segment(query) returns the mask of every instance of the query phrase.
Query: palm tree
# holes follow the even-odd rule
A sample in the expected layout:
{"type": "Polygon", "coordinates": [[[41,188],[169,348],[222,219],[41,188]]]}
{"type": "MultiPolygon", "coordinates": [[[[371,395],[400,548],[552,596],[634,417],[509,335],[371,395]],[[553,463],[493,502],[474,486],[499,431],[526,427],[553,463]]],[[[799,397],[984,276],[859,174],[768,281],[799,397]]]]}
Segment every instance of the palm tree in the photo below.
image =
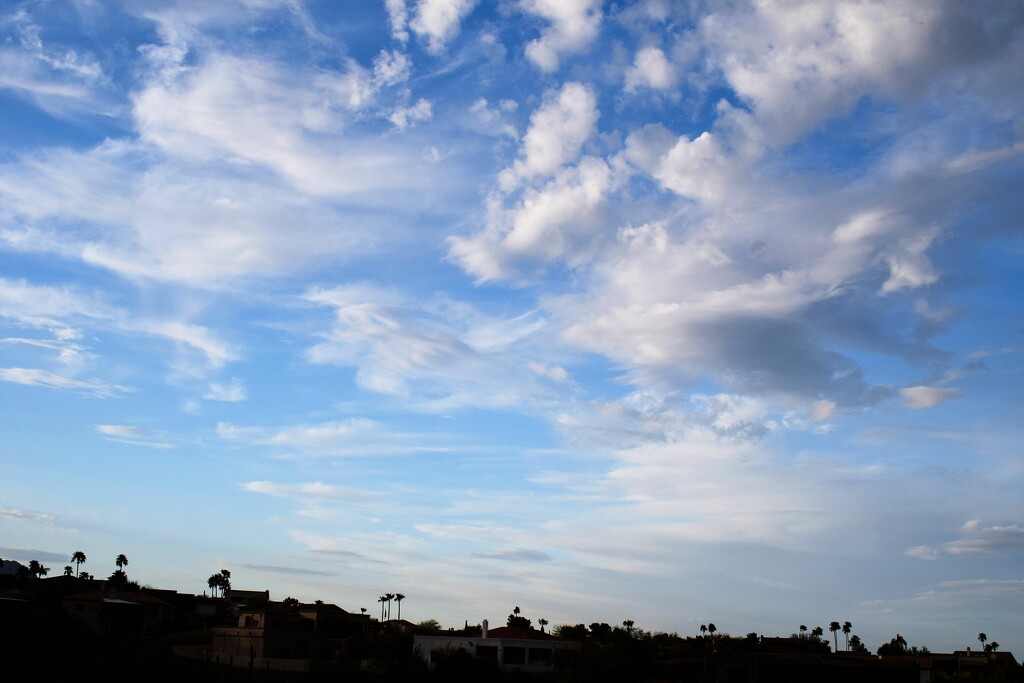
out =
{"type": "Polygon", "coordinates": [[[717,630],[717,629],[714,623],[709,622],[707,626],[708,632],[713,636],[717,630]]]}
{"type": "Polygon", "coordinates": [[[219,573],[221,579],[219,583],[219,586],[221,590],[221,595],[224,596],[226,590],[230,590],[231,586],[230,580],[231,572],[228,570],[222,568],[219,573]]]}
{"type": "Polygon", "coordinates": [[[382,613],[381,619],[382,624],[384,621],[384,613],[385,603],[388,599],[384,596],[380,596],[378,600],[381,604],[382,613]]]}
{"type": "Polygon", "coordinates": [[[401,606],[401,602],[406,596],[400,593],[396,593],[394,596],[394,600],[395,600],[398,606],[398,613],[397,618],[400,622],[401,618],[401,612],[400,614],[401,606]]]}
{"type": "Polygon", "coordinates": [[[806,625],[802,624],[799,627],[800,636],[803,637],[801,638],[806,637],[807,627],[806,625]]]}
{"type": "Polygon", "coordinates": [[[988,639],[987,635],[983,632],[979,632],[977,639],[981,642],[983,648],[985,643],[988,639]]]}
{"type": "Polygon", "coordinates": [[[117,556],[115,562],[118,569],[121,569],[128,564],[128,560],[125,554],[122,553],[117,556]]]}
{"type": "Polygon", "coordinates": [[[838,650],[838,644],[837,639],[838,631],[842,628],[838,621],[830,622],[829,630],[833,633],[835,641],[835,652],[839,651],[838,650]]]}
{"type": "Polygon", "coordinates": [[[64,569],[64,576],[72,576],[73,574],[73,570],[71,566],[67,565],[64,569]]]}
{"type": "Polygon", "coordinates": [[[707,631],[707,627],[704,623],[700,626],[700,630],[702,634],[702,637],[707,631]]]}
{"type": "Polygon", "coordinates": [[[79,573],[78,578],[85,580],[92,580],[93,576],[87,572],[83,573],[79,573]]]}
{"type": "Polygon", "coordinates": [[[541,633],[544,633],[544,628],[547,624],[548,626],[549,621],[543,618],[539,618],[538,621],[539,626],[540,624],[540,629],[541,633]]]}
{"type": "Polygon", "coordinates": [[[997,651],[999,647],[999,643],[995,641],[992,641],[988,646],[992,652],[996,652],[997,651]]]}
{"type": "Polygon", "coordinates": [[[86,562],[86,554],[82,551],[79,550],[74,552],[70,560],[75,563],[76,567],[76,576],[80,575],[79,574],[80,564],[86,562]]]}
{"type": "Polygon", "coordinates": [[[390,610],[391,602],[395,597],[393,593],[386,593],[384,596],[387,602],[387,619],[390,620],[390,610]]]}
{"type": "Polygon", "coordinates": [[[211,575],[208,579],[208,585],[211,590],[211,596],[216,598],[217,590],[222,584],[223,578],[220,574],[216,573],[211,575]]]}
{"type": "Polygon", "coordinates": [[[623,625],[626,629],[628,635],[632,635],[632,629],[634,625],[634,620],[623,620],[623,625]]]}
{"type": "Polygon", "coordinates": [[[816,639],[820,639],[823,635],[823,631],[822,627],[817,626],[812,629],[811,633],[811,637],[816,639]]]}
{"type": "Polygon", "coordinates": [[[849,637],[852,630],[852,625],[850,621],[845,621],[842,626],[842,631],[844,634],[846,641],[846,651],[849,652],[849,637]]]}
{"type": "Polygon", "coordinates": [[[364,607],[361,607],[360,610],[361,614],[366,614],[368,610],[364,607]]]}

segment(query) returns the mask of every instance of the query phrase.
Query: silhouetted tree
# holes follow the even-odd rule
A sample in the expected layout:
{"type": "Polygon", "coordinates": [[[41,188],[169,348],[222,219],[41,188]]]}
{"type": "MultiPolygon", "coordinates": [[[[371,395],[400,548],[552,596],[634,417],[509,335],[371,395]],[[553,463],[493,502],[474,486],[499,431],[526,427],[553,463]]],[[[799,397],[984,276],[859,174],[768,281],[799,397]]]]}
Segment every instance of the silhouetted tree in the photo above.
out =
{"type": "Polygon", "coordinates": [[[381,603],[381,622],[383,623],[385,619],[385,604],[388,599],[384,596],[380,596],[377,601],[381,603]]]}
{"type": "Polygon", "coordinates": [[[700,627],[700,629],[702,636],[707,633],[707,625],[703,624],[700,627]]]}
{"type": "Polygon", "coordinates": [[[87,572],[83,572],[78,575],[78,578],[85,580],[92,580],[94,576],[87,572]]]}
{"type": "Polygon", "coordinates": [[[288,596],[281,603],[286,607],[296,607],[300,604],[298,599],[288,596]]]}
{"type": "Polygon", "coordinates": [[[31,560],[29,565],[28,572],[32,577],[39,578],[48,574],[49,569],[36,560],[31,560]]]}
{"type": "Polygon", "coordinates": [[[518,606],[516,606],[511,614],[508,615],[506,625],[510,627],[523,629],[524,630],[530,630],[532,627],[532,621],[524,617],[520,616],[520,610],[518,606]]]}
{"type": "Polygon", "coordinates": [[[361,607],[360,610],[361,614],[366,614],[368,610],[364,607],[361,607]]]}
{"type": "Polygon", "coordinates": [[[545,626],[549,624],[548,620],[544,618],[538,618],[538,623],[540,627],[540,630],[543,634],[545,626]]]}
{"type": "Polygon", "coordinates": [[[987,646],[992,652],[996,652],[1000,646],[998,642],[994,641],[993,641],[987,646]]]}
{"type": "Polygon", "coordinates": [[[634,625],[634,620],[623,620],[623,625],[626,629],[628,635],[632,635],[632,629],[634,625]]]}
{"type": "Polygon", "coordinates": [[[799,627],[800,637],[806,637],[807,633],[807,626],[803,624],[802,623],[799,627]]]}
{"type": "Polygon", "coordinates": [[[75,563],[76,569],[76,576],[80,576],[80,564],[85,563],[87,558],[84,552],[80,550],[75,551],[71,557],[71,561],[75,563]]]}
{"type": "Polygon", "coordinates": [[[849,637],[852,630],[852,625],[850,621],[845,621],[842,626],[842,631],[844,634],[846,642],[846,651],[849,652],[849,637]]]}
{"type": "Polygon", "coordinates": [[[986,634],[984,632],[980,632],[977,638],[981,643],[984,648],[984,645],[988,638],[986,634]]]}
{"type": "Polygon", "coordinates": [[[230,580],[231,572],[227,569],[222,568],[219,573],[221,579],[219,583],[219,587],[221,590],[221,595],[224,596],[226,590],[230,590],[231,586],[230,580]]]}
{"type": "Polygon", "coordinates": [[[211,591],[211,597],[217,597],[217,592],[218,588],[220,588],[222,580],[223,580],[221,575],[217,573],[210,575],[207,583],[211,591]]]}
{"type": "Polygon", "coordinates": [[[855,653],[866,654],[869,652],[866,646],[862,642],[858,635],[852,635],[849,640],[849,645],[855,653]]]}
{"type": "Polygon", "coordinates": [[[708,632],[712,637],[713,637],[717,630],[717,629],[714,623],[709,622],[707,626],[708,632]]]}
{"type": "Polygon", "coordinates": [[[390,612],[391,602],[395,597],[393,593],[386,593],[384,596],[387,602],[387,619],[390,620],[390,612]]]}
{"type": "Polygon", "coordinates": [[[823,635],[824,631],[821,626],[817,626],[812,629],[811,633],[811,637],[815,639],[820,639],[823,635]]]}
{"type": "Polygon", "coordinates": [[[70,565],[66,565],[64,569],[64,576],[72,576],[73,574],[73,569],[70,565]]]}
{"type": "Polygon", "coordinates": [[[128,564],[128,560],[125,554],[120,554],[116,556],[115,564],[118,569],[122,569],[128,564]]]}
{"type": "Polygon", "coordinates": [[[108,581],[116,588],[124,587],[128,582],[128,575],[120,568],[114,571],[108,578],[108,581]]]}
{"type": "Polygon", "coordinates": [[[842,628],[838,621],[830,622],[829,630],[833,633],[835,642],[835,652],[838,652],[838,640],[837,642],[838,631],[842,628]]]}
{"type": "Polygon", "coordinates": [[[397,620],[401,620],[401,602],[406,596],[400,593],[395,593],[394,599],[397,604],[398,608],[397,620]]]}

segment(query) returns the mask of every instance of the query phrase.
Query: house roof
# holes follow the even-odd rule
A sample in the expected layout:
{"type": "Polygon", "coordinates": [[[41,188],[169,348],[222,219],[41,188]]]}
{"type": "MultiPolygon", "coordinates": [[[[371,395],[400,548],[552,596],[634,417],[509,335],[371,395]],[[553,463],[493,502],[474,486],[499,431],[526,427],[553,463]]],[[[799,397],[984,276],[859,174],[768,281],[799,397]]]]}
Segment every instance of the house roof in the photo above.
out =
{"type": "Polygon", "coordinates": [[[63,599],[71,601],[92,602],[120,603],[163,605],[169,604],[155,597],[139,593],[130,592],[104,591],[89,591],[68,596],[63,599]]]}
{"type": "Polygon", "coordinates": [[[532,629],[524,629],[507,626],[489,629],[486,637],[489,639],[508,639],[531,640],[560,640],[553,635],[532,629]]]}

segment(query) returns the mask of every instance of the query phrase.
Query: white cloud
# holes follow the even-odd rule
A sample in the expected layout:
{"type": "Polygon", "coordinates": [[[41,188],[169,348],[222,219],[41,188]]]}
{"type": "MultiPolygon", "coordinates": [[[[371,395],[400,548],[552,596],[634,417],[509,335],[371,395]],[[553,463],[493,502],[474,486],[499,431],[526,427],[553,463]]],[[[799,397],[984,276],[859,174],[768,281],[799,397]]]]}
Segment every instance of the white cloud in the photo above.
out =
{"type": "Polygon", "coordinates": [[[410,107],[399,107],[390,115],[389,120],[397,129],[402,130],[415,122],[429,120],[433,116],[432,104],[429,100],[423,99],[419,99],[416,104],[410,107]]]}
{"type": "Polygon", "coordinates": [[[668,60],[662,50],[656,47],[650,46],[637,51],[633,64],[626,72],[625,80],[626,92],[633,92],[640,88],[645,87],[658,90],[667,90],[675,87],[679,77],[673,66],[668,60]]]}
{"type": "Polygon", "coordinates": [[[558,68],[562,55],[581,52],[588,48],[598,35],[602,19],[602,14],[599,0],[520,0],[520,7],[524,12],[538,16],[551,23],[541,31],[541,37],[528,42],[525,55],[543,71],[550,72],[558,68]]]}
{"type": "Polygon", "coordinates": [[[409,37],[408,30],[408,9],[406,0],[384,0],[393,37],[402,43],[406,43],[409,37]]]}
{"type": "Polygon", "coordinates": [[[38,369],[16,368],[0,368],[0,381],[8,382],[32,386],[39,386],[73,391],[97,398],[107,398],[116,397],[136,390],[131,387],[113,384],[97,379],[77,379],[38,369]]]}
{"type": "Polygon", "coordinates": [[[381,50],[373,62],[373,78],[375,83],[381,86],[395,86],[408,80],[412,66],[411,61],[406,54],[396,51],[381,50]]]}
{"type": "Polygon", "coordinates": [[[147,333],[166,338],[186,347],[199,352],[205,359],[207,367],[211,369],[220,369],[224,364],[240,359],[240,354],[236,348],[220,339],[206,327],[177,321],[151,321],[138,324],[138,329],[147,333]]]}
{"type": "Polygon", "coordinates": [[[497,107],[490,107],[488,101],[484,98],[479,98],[470,106],[466,124],[471,129],[481,134],[495,136],[506,136],[512,139],[518,139],[519,135],[515,126],[507,120],[506,115],[511,110],[501,104],[497,107]]]}
{"type": "Polygon", "coordinates": [[[582,83],[568,82],[557,93],[551,92],[545,96],[545,102],[530,116],[530,126],[523,139],[521,158],[501,176],[501,184],[507,190],[513,189],[521,180],[527,180],[540,175],[553,175],[565,165],[578,157],[583,145],[595,132],[599,113],[593,91],[582,83]]]}
{"type": "Polygon", "coordinates": [[[960,397],[960,392],[951,388],[938,387],[919,385],[900,389],[899,392],[907,401],[907,407],[914,409],[927,409],[956,398],[960,397]]]}
{"type": "Polygon", "coordinates": [[[474,9],[479,0],[417,0],[414,15],[408,26],[419,36],[427,39],[429,52],[437,53],[442,52],[446,44],[458,34],[462,20],[474,9]]]}
{"type": "Polygon", "coordinates": [[[217,423],[217,434],[226,441],[281,450],[291,454],[317,456],[360,457],[387,455],[402,455],[443,450],[446,448],[435,445],[436,438],[426,434],[409,433],[389,430],[381,423],[364,418],[349,419],[274,428],[258,427],[243,427],[225,423],[217,423]]]}
{"type": "Polygon", "coordinates": [[[990,554],[1004,552],[1024,551],[1024,527],[1017,525],[983,527],[980,520],[970,520],[962,526],[963,536],[961,538],[942,544],[942,551],[954,555],[977,554],[990,554]]]}
{"type": "Polygon", "coordinates": [[[933,560],[937,558],[939,554],[938,551],[931,547],[926,545],[919,545],[907,549],[904,554],[909,557],[926,560],[933,560]]]}
{"type": "Polygon", "coordinates": [[[133,426],[123,425],[102,425],[95,425],[95,431],[110,440],[128,444],[157,449],[167,449],[174,448],[173,444],[168,442],[162,433],[133,426]]]}
{"type": "Polygon", "coordinates": [[[602,160],[587,156],[576,166],[563,170],[545,186],[539,189],[526,189],[514,207],[506,209],[495,202],[491,204],[486,229],[474,236],[449,238],[449,256],[459,262],[465,270],[482,281],[506,278],[516,275],[524,264],[547,263],[563,260],[570,266],[576,266],[587,261],[597,248],[598,239],[613,215],[606,202],[611,183],[611,171],[602,160]]]}
{"type": "Polygon", "coordinates": [[[253,481],[242,485],[243,489],[250,492],[288,498],[319,499],[332,499],[358,501],[372,499],[376,496],[364,492],[319,482],[313,482],[302,484],[279,484],[267,481],[253,481]]]}
{"type": "Polygon", "coordinates": [[[248,397],[243,381],[235,377],[229,384],[214,383],[210,383],[208,390],[203,397],[206,400],[210,400],[226,402],[241,402],[247,400],[248,397]]]}
{"type": "Polygon", "coordinates": [[[310,362],[356,368],[356,382],[365,389],[397,398],[417,409],[435,412],[474,406],[511,408],[527,412],[535,409],[538,402],[550,400],[551,386],[536,375],[521,372],[523,365],[531,360],[541,362],[543,350],[531,347],[531,339],[543,326],[543,321],[532,315],[508,319],[488,315],[465,304],[442,298],[428,301],[408,300],[393,292],[357,285],[308,292],[307,300],[336,309],[334,324],[321,336],[325,339],[307,351],[310,362]]]}

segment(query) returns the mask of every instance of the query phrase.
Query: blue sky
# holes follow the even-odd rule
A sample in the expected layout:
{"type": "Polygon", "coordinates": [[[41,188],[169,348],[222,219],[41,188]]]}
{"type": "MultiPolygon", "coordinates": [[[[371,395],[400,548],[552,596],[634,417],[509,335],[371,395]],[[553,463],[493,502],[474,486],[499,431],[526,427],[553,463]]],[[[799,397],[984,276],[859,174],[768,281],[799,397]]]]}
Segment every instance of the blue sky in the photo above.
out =
{"type": "Polygon", "coordinates": [[[379,594],[405,592],[403,617],[501,621],[513,606],[554,623],[634,620],[642,628],[692,633],[711,620],[724,632],[781,634],[845,619],[872,649],[897,634],[939,651],[975,644],[977,632],[1024,652],[1024,469],[1022,459],[1022,181],[1024,177],[1024,14],[1018,2],[602,3],[595,0],[472,0],[120,2],[8,2],[0,15],[0,533],[3,557],[43,560],[59,572],[75,549],[87,552],[86,570],[105,576],[123,551],[130,575],[147,584],[200,592],[211,572],[230,567],[235,586],[373,610],[379,594]]]}

